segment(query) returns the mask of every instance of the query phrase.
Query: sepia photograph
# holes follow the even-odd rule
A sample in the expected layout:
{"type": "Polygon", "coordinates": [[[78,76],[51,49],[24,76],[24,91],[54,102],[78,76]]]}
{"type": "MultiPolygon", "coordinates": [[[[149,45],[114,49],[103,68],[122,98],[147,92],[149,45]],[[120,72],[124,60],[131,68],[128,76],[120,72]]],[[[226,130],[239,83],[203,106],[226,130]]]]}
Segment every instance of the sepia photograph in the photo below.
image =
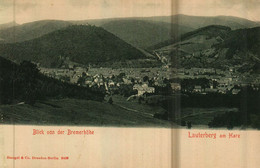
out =
{"type": "Polygon", "coordinates": [[[244,1],[186,0],[174,1],[164,0],[158,1],[146,0],[142,1],[134,0],[57,0],[37,1],[25,0],[0,0],[0,124],[42,125],[108,126],[123,127],[145,127],[221,129],[260,129],[259,94],[260,34],[259,0],[244,1]]]}
{"type": "Polygon", "coordinates": [[[158,168],[258,168],[260,164],[260,101],[260,0],[254,0],[0,0],[0,168],[158,168]]]}

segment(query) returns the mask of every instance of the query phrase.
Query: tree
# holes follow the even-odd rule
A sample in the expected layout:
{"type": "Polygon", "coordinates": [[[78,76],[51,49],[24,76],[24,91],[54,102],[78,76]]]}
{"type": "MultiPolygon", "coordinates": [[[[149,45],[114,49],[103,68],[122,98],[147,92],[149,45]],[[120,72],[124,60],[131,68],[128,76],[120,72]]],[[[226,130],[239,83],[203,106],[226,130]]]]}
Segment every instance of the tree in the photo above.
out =
{"type": "Polygon", "coordinates": [[[77,84],[84,85],[85,83],[85,78],[83,77],[79,77],[78,82],[77,80],[77,84]]]}
{"type": "Polygon", "coordinates": [[[37,94],[37,78],[39,75],[39,71],[37,67],[38,66],[34,64],[29,61],[23,61],[20,65],[21,69],[20,70],[22,75],[21,76],[21,82],[24,86],[25,92],[25,101],[29,104],[33,105],[35,103],[35,99],[36,99],[38,95],[37,94]]]}
{"type": "Polygon", "coordinates": [[[82,72],[82,77],[86,77],[87,76],[85,72],[82,72]]]}
{"type": "Polygon", "coordinates": [[[139,97],[138,99],[138,103],[141,104],[142,102],[143,100],[144,102],[144,98],[143,97],[139,97]]]}
{"type": "Polygon", "coordinates": [[[113,101],[111,96],[108,101],[109,104],[113,104],[113,101]]]}
{"type": "Polygon", "coordinates": [[[186,126],[186,123],[183,119],[181,122],[181,126],[186,126]]]}
{"type": "Polygon", "coordinates": [[[150,79],[149,78],[148,76],[144,76],[143,79],[144,82],[146,82],[150,79]]]}
{"type": "Polygon", "coordinates": [[[124,73],[120,73],[118,76],[118,78],[122,78],[127,75],[124,73]]]}
{"type": "Polygon", "coordinates": [[[131,78],[131,83],[134,84],[135,83],[135,79],[133,78],[131,78]]]}
{"type": "Polygon", "coordinates": [[[189,121],[188,123],[187,121],[187,125],[188,129],[191,129],[192,125],[191,121],[189,121]]]}

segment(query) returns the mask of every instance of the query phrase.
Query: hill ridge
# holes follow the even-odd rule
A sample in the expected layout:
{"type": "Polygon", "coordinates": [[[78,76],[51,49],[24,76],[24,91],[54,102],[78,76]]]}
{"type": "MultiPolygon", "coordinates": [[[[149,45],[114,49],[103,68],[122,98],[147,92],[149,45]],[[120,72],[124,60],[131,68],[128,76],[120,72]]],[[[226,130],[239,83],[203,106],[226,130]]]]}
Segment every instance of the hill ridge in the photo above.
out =
{"type": "Polygon", "coordinates": [[[44,66],[51,67],[57,67],[61,64],[64,59],[68,59],[74,62],[85,64],[93,63],[95,64],[105,62],[130,60],[134,59],[145,58],[144,54],[129,44],[120,39],[114,35],[108,32],[102,28],[94,26],[78,25],[72,25],[65,28],[58,30],[37,38],[28,41],[9,44],[4,44],[0,45],[0,54],[5,57],[20,62],[23,60],[28,60],[38,62],[44,66]]]}

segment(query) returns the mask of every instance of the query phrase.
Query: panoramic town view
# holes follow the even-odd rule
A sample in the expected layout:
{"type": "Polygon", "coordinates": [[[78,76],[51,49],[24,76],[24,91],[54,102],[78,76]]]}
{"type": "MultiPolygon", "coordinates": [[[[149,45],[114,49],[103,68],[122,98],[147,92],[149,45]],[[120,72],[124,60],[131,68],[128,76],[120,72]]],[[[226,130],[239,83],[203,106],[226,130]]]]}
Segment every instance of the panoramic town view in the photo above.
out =
{"type": "Polygon", "coordinates": [[[11,22],[0,25],[0,123],[8,124],[63,125],[77,125],[131,127],[171,127],[192,129],[193,128],[230,129],[260,129],[259,99],[260,79],[259,71],[260,59],[260,22],[241,17],[227,16],[196,16],[180,14],[175,14],[168,16],[131,17],[71,20],[43,19],[21,23],[11,22]]]}

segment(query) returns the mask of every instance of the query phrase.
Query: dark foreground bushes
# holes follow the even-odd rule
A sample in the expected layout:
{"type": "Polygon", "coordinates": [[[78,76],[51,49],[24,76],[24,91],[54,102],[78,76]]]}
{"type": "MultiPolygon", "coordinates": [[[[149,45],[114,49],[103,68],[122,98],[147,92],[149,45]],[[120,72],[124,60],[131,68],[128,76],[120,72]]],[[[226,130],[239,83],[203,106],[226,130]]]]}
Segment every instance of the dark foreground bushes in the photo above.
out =
{"type": "Polygon", "coordinates": [[[19,65],[0,57],[0,104],[10,104],[19,102],[23,101],[29,104],[34,104],[36,100],[48,98],[63,98],[67,97],[84,99],[102,101],[104,98],[104,94],[96,90],[92,90],[92,89],[71,84],[47,77],[39,73],[39,71],[36,66],[36,65],[28,61],[24,61],[19,65]]]}

